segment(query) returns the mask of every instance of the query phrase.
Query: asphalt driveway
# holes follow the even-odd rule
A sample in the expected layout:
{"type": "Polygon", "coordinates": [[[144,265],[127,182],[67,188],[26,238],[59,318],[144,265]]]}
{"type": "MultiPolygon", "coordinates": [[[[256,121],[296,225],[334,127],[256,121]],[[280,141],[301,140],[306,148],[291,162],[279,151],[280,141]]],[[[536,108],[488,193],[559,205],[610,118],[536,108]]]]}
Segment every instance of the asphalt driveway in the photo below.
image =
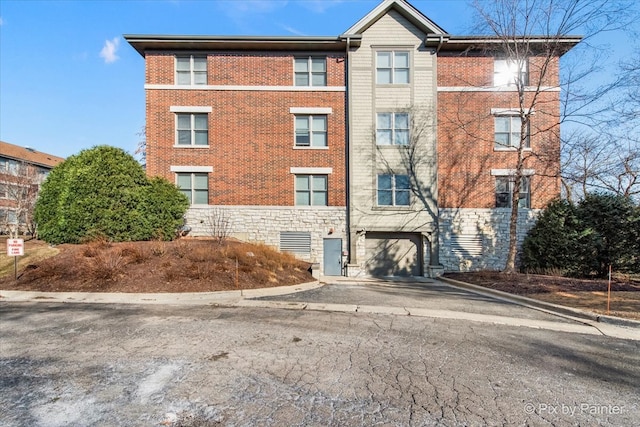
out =
{"type": "Polygon", "coordinates": [[[451,319],[379,314],[235,307],[119,304],[9,303],[0,304],[0,425],[13,427],[102,426],[380,426],[599,425],[607,426],[640,425],[640,342],[603,336],[451,319]]]}
{"type": "Polygon", "coordinates": [[[433,280],[417,282],[401,281],[368,280],[366,281],[344,281],[329,283],[321,287],[285,295],[269,296],[257,298],[261,300],[334,304],[348,304],[362,306],[406,307],[509,317],[516,318],[544,320],[562,322],[571,322],[564,318],[528,308],[512,303],[451,286],[441,281],[433,280]]]}

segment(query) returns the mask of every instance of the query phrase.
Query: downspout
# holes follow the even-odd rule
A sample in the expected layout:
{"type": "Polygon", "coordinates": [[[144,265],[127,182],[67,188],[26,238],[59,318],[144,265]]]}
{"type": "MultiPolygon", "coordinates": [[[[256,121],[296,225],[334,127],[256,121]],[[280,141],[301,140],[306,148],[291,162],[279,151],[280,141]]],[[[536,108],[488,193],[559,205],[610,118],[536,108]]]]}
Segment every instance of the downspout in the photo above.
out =
{"type": "Polygon", "coordinates": [[[431,250],[429,265],[430,272],[429,276],[433,277],[435,271],[443,272],[443,268],[440,262],[440,248],[439,209],[438,196],[439,188],[438,183],[439,179],[438,168],[438,147],[439,143],[438,136],[438,68],[437,56],[445,42],[444,34],[438,34],[438,44],[435,51],[435,94],[434,98],[435,100],[434,106],[435,112],[434,116],[435,142],[434,169],[435,173],[434,210],[434,229],[431,238],[430,246],[431,250]]]}
{"type": "Polygon", "coordinates": [[[439,36],[439,40],[438,45],[436,49],[435,53],[436,57],[444,43],[444,37],[441,33],[439,36]]]}
{"type": "MultiPolygon", "coordinates": [[[[346,192],[345,190],[346,200],[346,232],[347,261],[347,265],[351,263],[352,257],[351,221],[350,216],[351,211],[350,198],[351,179],[350,172],[350,164],[351,160],[350,151],[350,107],[351,109],[349,82],[351,64],[350,55],[350,37],[347,36],[346,41],[346,50],[345,87],[345,158],[346,192]]],[[[345,265],[345,276],[349,274],[345,265]]]]}

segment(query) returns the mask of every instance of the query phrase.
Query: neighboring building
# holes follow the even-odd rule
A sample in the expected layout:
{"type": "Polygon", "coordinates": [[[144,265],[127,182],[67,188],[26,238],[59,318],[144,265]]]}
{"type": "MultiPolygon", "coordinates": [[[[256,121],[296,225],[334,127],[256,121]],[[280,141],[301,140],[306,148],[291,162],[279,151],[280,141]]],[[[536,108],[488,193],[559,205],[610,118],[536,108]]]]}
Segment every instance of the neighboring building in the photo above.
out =
{"type": "MultiPolygon", "coordinates": [[[[518,93],[504,80],[509,65],[486,50],[496,39],[451,36],[404,0],[387,0],[338,37],[269,37],[126,35],[126,39],[146,60],[147,174],[163,176],[176,183],[192,201],[187,220],[195,234],[206,234],[224,218],[234,238],[267,243],[319,264],[324,275],[426,275],[448,270],[503,267],[506,255],[513,153],[509,146],[519,124],[513,115],[518,93]]],[[[528,159],[526,184],[521,195],[522,235],[534,220],[536,211],[559,195],[558,82],[558,57],[548,65],[554,71],[543,95],[546,107],[557,114],[542,114],[531,124],[542,132],[531,133],[531,150],[544,149],[548,159],[528,159]]],[[[562,43],[566,51],[580,40],[574,38],[562,43]]],[[[533,74],[537,59],[530,58],[529,68],[533,74]]]]}
{"type": "Polygon", "coordinates": [[[32,215],[35,202],[40,185],[44,180],[51,169],[65,159],[28,148],[15,145],[0,141],[0,233],[5,234],[14,234],[18,232],[33,232],[33,220],[32,215]]]}

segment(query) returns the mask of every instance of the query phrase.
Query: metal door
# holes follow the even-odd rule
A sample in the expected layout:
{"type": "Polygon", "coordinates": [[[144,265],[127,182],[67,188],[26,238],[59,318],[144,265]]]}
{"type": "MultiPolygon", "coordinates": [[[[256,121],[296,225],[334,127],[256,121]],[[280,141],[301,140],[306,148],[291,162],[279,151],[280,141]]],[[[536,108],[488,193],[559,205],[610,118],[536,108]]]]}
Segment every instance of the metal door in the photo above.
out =
{"type": "Polygon", "coordinates": [[[326,276],[342,276],[342,239],[324,239],[323,246],[323,254],[324,258],[323,269],[323,274],[326,276]]]}

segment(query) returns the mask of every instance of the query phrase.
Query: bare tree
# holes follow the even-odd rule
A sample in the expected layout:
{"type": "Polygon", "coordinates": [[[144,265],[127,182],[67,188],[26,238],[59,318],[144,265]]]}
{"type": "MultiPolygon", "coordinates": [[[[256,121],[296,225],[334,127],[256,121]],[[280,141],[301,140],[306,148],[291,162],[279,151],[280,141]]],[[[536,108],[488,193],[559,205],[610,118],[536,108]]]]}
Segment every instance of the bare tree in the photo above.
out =
{"type": "Polygon", "coordinates": [[[640,91],[640,52],[618,65],[619,72],[613,82],[604,87],[609,89],[606,99],[600,101],[593,118],[584,126],[579,127],[563,137],[563,150],[562,154],[563,170],[562,176],[563,188],[568,199],[577,200],[592,191],[602,191],[637,199],[640,194],[640,91]]]}
{"type": "Polygon", "coordinates": [[[0,219],[5,230],[15,239],[21,232],[25,232],[31,235],[35,235],[36,231],[36,226],[33,215],[34,210],[40,184],[44,176],[39,171],[37,167],[24,162],[15,162],[4,172],[0,176],[0,193],[6,201],[3,207],[3,214],[0,219]]]}
{"type": "Polygon", "coordinates": [[[565,196],[568,200],[576,201],[593,191],[602,191],[626,197],[637,198],[640,193],[640,144],[630,136],[618,136],[603,132],[591,132],[575,131],[563,140],[563,157],[562,180],[565,196]]]}
{"type": "Polygon", "coordinates": [[[139,138],[136,148],[134,152],[134,156],[138,156],[138,160],[142,165],[143,167],[146,166],[147,145],[146,130],[145,126],[142,126],[141,130],[136,134],[139,138]]]}
{"type": "Polygon", "coordinates": [[[203,224],[208,235],[214,238],[217,243],[221,245],[225,242],[232,232],[231,222],[224,210],[216,207],[209,210],[206,215],[203,224]]]}
{"type": "Polygon", "coordinates": [[[559,125],[568,116],[576,118],[588,113],[593,114],[591,107],[597,98],[597,93],[585,93],[581,84],[588,75],[597,70],[593,63],[582,61],[563,75],[563,81],[558,82],[555,78],[559,65],[559,58],[581,38],[574,34],[582,34],[582,43],[586,48],[596,34],[617,29],[624,25],[625,16],[625,3],[611,0],[474,0],[473,4],[478,16],[480,30],[492,36],[488,49],[493,56],[504,58],[511,74],[509,83],[513,85],[516,99],[512,100],[515,112],[520,120],[520,140],[510,147],[513,151],[513,171],[512,202],[509,226],[509,248],[504,273],[515,272],[517,246],[518,200],[523,183],[524,171],[529,157],[546,158],[559,160],[559,149],[550,153],[545,150],[529,150],[529,139],[536,135],[549,135],[553,139],[559,139],[559,125]],[[546,94],[563,88],[565,101],[562,112],[556,110],[557,103],[546,94]],[[546,115],[549,125],[540,125],[546,115]]]}

